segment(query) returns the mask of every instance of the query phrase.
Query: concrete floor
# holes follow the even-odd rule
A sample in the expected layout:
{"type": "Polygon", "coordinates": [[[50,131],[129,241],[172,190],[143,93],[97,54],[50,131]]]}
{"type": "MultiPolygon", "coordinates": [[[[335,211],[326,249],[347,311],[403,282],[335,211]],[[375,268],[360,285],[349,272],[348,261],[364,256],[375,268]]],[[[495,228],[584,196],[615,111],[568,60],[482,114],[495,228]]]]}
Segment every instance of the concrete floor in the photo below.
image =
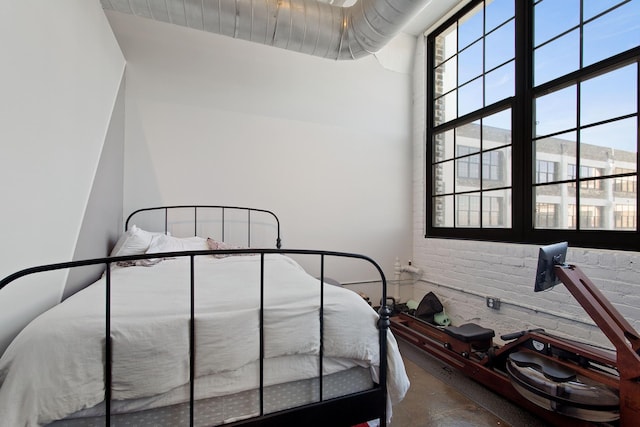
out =
{"type": "Polygon", "coordinates": [[[416,349],[398,338],[400,349],[411,384],[409,391],[403,401],[394,406],[391,427],[424,427],[428,426],[449,427],[510,427],[546,427],[545,423],[456,371],[440,361],[416,349]]]}

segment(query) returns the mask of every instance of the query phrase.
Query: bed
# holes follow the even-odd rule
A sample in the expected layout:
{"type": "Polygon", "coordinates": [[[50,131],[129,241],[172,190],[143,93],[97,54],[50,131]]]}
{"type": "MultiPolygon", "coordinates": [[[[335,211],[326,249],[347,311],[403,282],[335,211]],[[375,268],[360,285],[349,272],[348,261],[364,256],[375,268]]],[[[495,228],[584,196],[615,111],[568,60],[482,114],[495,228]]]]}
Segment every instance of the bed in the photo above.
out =
{"type": "Polygon", "coordinates": [[[126,219],[125,231],[109,257],[36,267],[16,273],[0,281],[0,287],[18,285],[21,277],[53,270],[105,265],[103,277],[36,318],[15,338],[0,359],[0,426],[38,426],[65,427],[102,425],[255,426],[352,426],[375,419],[383,426],[390,422],[392,405],[403,398],[410,385],[394,338],[388,329],[390,311],[384,306],[377,312],[355,292],[329,284],[325,277],[325,260],[336,258],[368,263],[380,277],[384,302],[386,283],[382,270],[373,260],[363,255],[325,251],[281,249],[279,218],[267,210],[226,206],[173,206],[141,209],[126,219]],[[276,248],[255,247],[256,229],[274,230],[276,248]],[[294,257],[317,257],[321,273],[315,277],[306,272],[294,257]],[[228,233],[244,227],[245,243],[229,243],[228,233]],[[158,227],[140,216],[162,217],[158,227]],[[190,237],[176,235],[189,228],[190,237]],[[220,227],[218,231],[204,230],[206,226],[220,227]]]}

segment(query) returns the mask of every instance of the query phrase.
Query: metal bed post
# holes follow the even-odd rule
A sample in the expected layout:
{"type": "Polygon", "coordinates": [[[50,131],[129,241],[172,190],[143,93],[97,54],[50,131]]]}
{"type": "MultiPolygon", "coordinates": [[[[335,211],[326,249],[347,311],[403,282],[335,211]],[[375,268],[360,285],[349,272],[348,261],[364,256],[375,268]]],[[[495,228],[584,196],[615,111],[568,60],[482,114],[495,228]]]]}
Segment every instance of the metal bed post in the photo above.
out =
{"type": "Polygon", "coordinates": [[[250,248],[251,246],[251,210],[247,210],[247,216],[248,214],[247,221],[247,244],[250,248]]]}
{"type": "Polygon", "coordinates": [[[189,347],[190,363],[189,375],[190,401],[190,408],[189,412],[190,420],[190,426],[194,426],[194,403],[195,399],[194,394],[195,386],[194,381],[195,383],[195,279],[194,274],[195,270],[194,263],[194,255],[190,255],[190,343],[189,347]]]}
{"type": "Polygon", "coordinates": [[[323,333],[324,329],[323,326],[324,315],[323,317],[324,297],[324,264],[325,258],[323,253],[320,256],[321,267],[320,265],[320,297],[319,320],[319,328],[320,326],[319,335],[319,401],[323,401],[323,353],[324,349],[323,342],[323,333]]]}
{"type": "Polygon", "coordinates": [[[168,208],[164,208],[165,214],[164,228],[165,234],[166,235],[168,231],[168,208]]]}
{"type": "Polygon", "coordinates": [[[194,206],[194,236],[197,236],[197,211],[198,207],[196,206],[194,206]]]}
{"type": "MultiPolygon", "coordinates": [[[[386,277],[378,265],[374,264],[380,273],[382,280],[382,302],[378,312],[380,317],[378,323],[380,342],[379,348],[380,352],[379,356],[380,358],[380,384],[382,387],[382,392],[385,403],[388,398],[387,383],[387,372],[388,368],[387,359],[387,332],[390,326],[391,309],[386,305],[387,299],[387,288],[386,277]]],[[[386,405],[383,411],[383,415],[380,420],[380,427],[386,427],[387,421],[387,416],[386,405]]]]}
{"type": "Polygon", "coordinates": [[[221,215],[221,225],[222,231],[221,235],[222,237],[222,241],[225,241],[225,207],[222,207],[221,210],[222,210],[221,215]]]}
{"type": "Polygon", "coordinates": [[[106,361],[105,372],[105,426],[110,426],[111,405],[112,387],[112,352],[111,329],[111,309],[110,305],[111,301],[111,272],[110,263],[106,263],[106,267],[105,278],[106,282],[105,299],[105,357],[106,361]]]}
{"type": "Polygon", "coordinates": [[[264,359],[265,355],[264,342],[264,262],[265,254],[261,252],[260,263],[260,298],[259,321],[259,334],[260,356],[259,368],[260,374],[259,398],[260,406],[260,416],[264,415],[264,359]]]}

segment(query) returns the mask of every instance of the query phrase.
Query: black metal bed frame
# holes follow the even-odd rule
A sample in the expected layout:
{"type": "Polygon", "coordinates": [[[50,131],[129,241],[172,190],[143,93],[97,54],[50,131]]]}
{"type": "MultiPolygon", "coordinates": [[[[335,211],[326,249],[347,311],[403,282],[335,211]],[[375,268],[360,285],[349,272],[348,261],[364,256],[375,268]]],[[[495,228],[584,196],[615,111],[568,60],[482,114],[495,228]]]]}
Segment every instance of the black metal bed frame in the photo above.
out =
{"type": "Polygon", "coordinates": [[[271,212],[258,209],[216,206],[170,206],[138,210],[129,216],[126,225],[135,213],[148,210],[165,209],[165,231],[167,226],[166,221],[166,209],[191,207],[196,209],[210,207],[265,212],[274,216],[278,225],[277,249],[236,249],[171,252],[90,259],[44,265],[24,269],[8,276],[0,281],[0,290],[20,277],[43,272],[103,264],[105,268],[106,293],[105,336],[105,365],[105,425],[111,426],[112,343],[111,337],[111,266],[115,263],[163,257],[189,257],[190,261],[190,381],[190,427],[194,424],[195,342],[195,284],[194,269],[195,257],[217,254],[223,255],[260,254],[260,332],[260,381],[259,394],[260,412],[258,416],[239,421],[224,424],[224,426],[269,427],[278,427],[291,425],[348,427],[371,420],[378,419],[382,427],[386,427],[387,413],[387,335],[390,325],[391,310],[385,305],[380,306],[377,327],[379,331],[379,352],[380,363],[379,381],[371,389],[339,397],[324,400],[322,396],[323,388],[323,321],[324,291],[323,286],[319,286],[320,294],[319,324],[320,328],[319,373],[319,401],[286,410],[265,414],[263,397],[264,385],[264,350],[263,331],[264,283],[264,260],[266,254],[301,255],[311,255],[320,257],[320,283],[324,283],[325,273],[325,257],[334,257],[360,259],[371,264],[379,273],[382,286],[382,301],[386,301],[386,278],[380,266],[372,259],[364,255],[341,252],[300,249],[280,250],[279,222],[276,215],[271,212]]]}
{"type": "Polygon", "coordinates": [[[270,215],[274,219],[277,229],[276,248],[281,249],[280,224],[279,219],[276,214],[271,211],[263,209],[234,206],[218,205],[175,205],[171,206],[165,206],[145,208],[139,209],[131,213],[127,218],[125,222],[125,231],[129,230],[129,224],[133,217],[143,212],[158,211],[164,211],[164,233],[166,234],[169,230],[168,214],[169,210],[178,209],[193,209],[194,236],[197,235],[198,217],[198,210],[213,209],[221,211],[221,232],[222,240],[225,241],[225,213],[228,211],[247,211],[247,217],[246,221],[247,227],[247,246],[251,248],[251,212],[258,212],[270,215]]]}

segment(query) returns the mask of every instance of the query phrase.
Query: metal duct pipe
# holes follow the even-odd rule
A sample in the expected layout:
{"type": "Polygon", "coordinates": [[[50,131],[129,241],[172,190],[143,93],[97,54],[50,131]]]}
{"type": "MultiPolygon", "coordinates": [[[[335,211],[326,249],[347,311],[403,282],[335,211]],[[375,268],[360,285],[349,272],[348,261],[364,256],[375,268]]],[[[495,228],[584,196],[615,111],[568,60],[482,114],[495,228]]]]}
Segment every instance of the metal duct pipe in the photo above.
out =
{"type": "Polygon", "coordinates": [[[334,6],[314,0],[101,0],[103,8],[237,38],[331,59],[356,59],[378,51],[396,35],[409,20],[427,4],[430,0],[359,0],[350,7],[334,6]]]}

